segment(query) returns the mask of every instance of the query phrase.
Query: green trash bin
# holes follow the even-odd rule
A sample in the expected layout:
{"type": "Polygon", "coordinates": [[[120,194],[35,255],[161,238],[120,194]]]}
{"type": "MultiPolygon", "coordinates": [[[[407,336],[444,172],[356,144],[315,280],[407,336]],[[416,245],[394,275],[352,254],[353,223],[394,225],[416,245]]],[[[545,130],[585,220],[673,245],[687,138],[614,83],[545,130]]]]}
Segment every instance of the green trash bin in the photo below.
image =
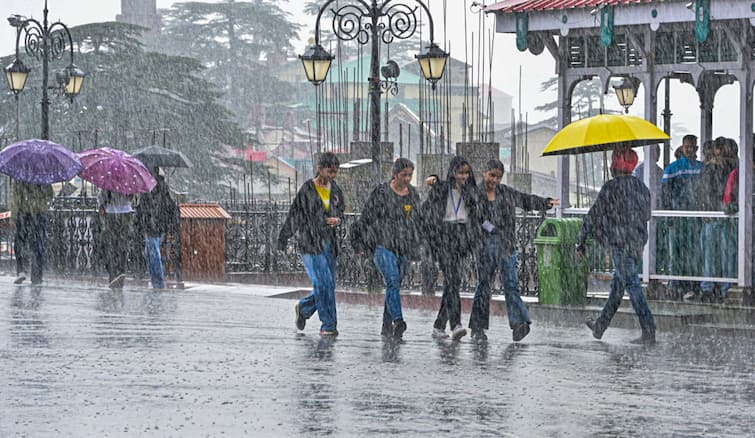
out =
{"type": "Polygon", "coordinates": [[[589,266],[587,256],[578,258],[575,253],[575,248],[577,237],[582,225],[582,219],[576,218],[565,218],[559,219],[547,218],[539,228],[535,242],[537,249],[539,288],[539,304],[572,305],[585,304],[589,266]]]}

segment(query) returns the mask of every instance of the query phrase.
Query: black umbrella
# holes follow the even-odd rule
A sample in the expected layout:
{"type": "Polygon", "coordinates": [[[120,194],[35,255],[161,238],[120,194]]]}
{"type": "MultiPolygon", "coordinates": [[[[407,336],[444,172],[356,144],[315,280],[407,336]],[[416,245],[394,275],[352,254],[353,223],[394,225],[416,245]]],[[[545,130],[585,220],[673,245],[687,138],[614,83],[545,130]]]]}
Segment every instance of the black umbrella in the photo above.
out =
{"type": "Polygon", "coordinates": [[[159,167],[192,167],[192,164],[188,158],[181,152],[168,149],[156,145],[152,145],[132,152],[132,155],[136,157],[145,164],[144,165],[150,168],[159,167]]]}

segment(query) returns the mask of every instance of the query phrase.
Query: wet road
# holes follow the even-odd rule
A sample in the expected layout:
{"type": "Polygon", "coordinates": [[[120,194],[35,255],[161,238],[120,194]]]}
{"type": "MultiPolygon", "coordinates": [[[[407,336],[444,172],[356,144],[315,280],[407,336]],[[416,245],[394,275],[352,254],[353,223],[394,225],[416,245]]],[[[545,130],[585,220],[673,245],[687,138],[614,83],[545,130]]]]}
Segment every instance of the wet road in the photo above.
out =
{"type": "Polygon", "coordinates": [[[10,286],[10,278],[0,278],[0,437],[93,436],[292,436],[389,434],[443,436],[752,436],[755,413],[755,346],[734,337],[688,337],[682,334],[661,334],[655,348],[629,345],[636,332],[610,328],[602,341],[593,340],[585,327],[563,328],[536,321],[531,334],[521,344],[512,344],[505,319],[493,318],[487,346],[474,345],[467,337],[458,344],[431,340],[433,313],[409,310],[404,313],[409,326],[402,345],[383,341],[379,335],[381,308],[358,305],[339,305],[339,339],[326,342],[316,334],[317,320],[311,320],[303,335],[293,330],[293,300],[258,297],[244,292],[244,288],[195,289],[158,293],[130,288],[116,295],[103,288],[56,283],[39,288],[10,286]]]}

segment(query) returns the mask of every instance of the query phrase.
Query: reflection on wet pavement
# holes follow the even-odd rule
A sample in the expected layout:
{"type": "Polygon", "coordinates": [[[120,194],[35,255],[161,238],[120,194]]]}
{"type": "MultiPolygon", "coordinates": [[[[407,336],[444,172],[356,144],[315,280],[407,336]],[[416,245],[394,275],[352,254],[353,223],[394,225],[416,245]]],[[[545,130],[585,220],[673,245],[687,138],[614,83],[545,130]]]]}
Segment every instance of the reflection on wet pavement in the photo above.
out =
{"type": "Polygon", "coordinates": [[[160,292],[128,288],[118,294],[103,288],[55,284],[38,287],[1,285],[0,293],[0,436],[268,436],[363,435],[367,434],[485,436],[644,436],[673,435],[746,436],[751,434],[755,402],[753,342],[731,336],[689,336],[683,333],[661,333],[658,345],[650,348],[628,344],[635,332],[610,328],[602,341],[594,341],[585,327],[552,327],[545,321],[535,321],[532,332],[522,343],[513,344],[506,320],[493,318],[488,342],[431,340],[433,313],[405,309],[409,328],[402,342],[380,337],[382,306],[340,305],[339,338],[322,338],[316,333],[317,321],[312,319],[302,334],[293,329],[293,301],[197,289],[160,292]]]}

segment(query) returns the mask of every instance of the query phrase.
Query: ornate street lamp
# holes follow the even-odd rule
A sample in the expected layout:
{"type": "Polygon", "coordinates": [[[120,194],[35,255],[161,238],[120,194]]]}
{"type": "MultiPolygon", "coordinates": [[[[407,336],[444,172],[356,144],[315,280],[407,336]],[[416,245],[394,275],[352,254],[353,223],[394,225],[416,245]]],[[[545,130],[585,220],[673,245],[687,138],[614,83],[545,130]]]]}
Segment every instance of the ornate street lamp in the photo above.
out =
{"type": "MultiPolygon", "coordinates": [[[[413,0],[420,6],[412,7],[397,0],[384,0],[379,5],[377,0],[346,0],[352,2],[333,10],[332,28],[337,38],[344,41],[354,40],[363,45],[371,42],[370,77],[371,152],[376,184],[381,182],[380,106],[380,96],[385,89],[395,94],[397,87],[394,81],[390,84],[380,80],[379,51],[379,42],[389,44],[395,39],[407,39],[413,36],[417,28],[419,7],[424,10],[429,19],[429,35],[430,45],[416,56],[425,79],[431,82],[433,90],[438,80],[442,77],[448,55],[434,43],[434,23],[428,7],[421,0],[413,0]]],[[[323,14],[335,0],[328,0],[321,6],[316,19],[314,45],[310,46],[304,54],[299,56],[302,61],[308,80],[317,86],[325,80],[334,57],[320,45],[320,21],[323,14]]]]}
{"type": "Polygon", "coordinates": [[[628,109],[634,102],[639,85],[639,79],[632,77],[627,78],[625,76],[618,85],[613,85],[619,104],[625,109],[625,113],[628,113],[628,109]]]}
{"type": "Polygon", "coordinates": [[[51,88],[58,91],[71,100],[80,93],[86,73],[81,70],[74,65],[74,51],[71,34],[67,26],[59,21],[49,24],[48,17],[47,1],[45,0],[42,23],[32,18],[27,19],[18,15],[13,15],[8,18],[9,24],[17,29],[16,44],[16,54],[14,62],[4,69],[9,88],[16,96],[24,89],[30,69],[23,64],[20,59],[20,53],[21,35],[24,34],[24,47],[27,54],[42,60],[42,98],[41,102],[42,114],[42,139],[49,139],[49,108],[48,89],[51,88]],[[48,87],[48,67],[51,60],[62,59],[66,51],[66,42],[70,50],[70,63],[68,67],[56,73],[56,87],[48,87]]]}

